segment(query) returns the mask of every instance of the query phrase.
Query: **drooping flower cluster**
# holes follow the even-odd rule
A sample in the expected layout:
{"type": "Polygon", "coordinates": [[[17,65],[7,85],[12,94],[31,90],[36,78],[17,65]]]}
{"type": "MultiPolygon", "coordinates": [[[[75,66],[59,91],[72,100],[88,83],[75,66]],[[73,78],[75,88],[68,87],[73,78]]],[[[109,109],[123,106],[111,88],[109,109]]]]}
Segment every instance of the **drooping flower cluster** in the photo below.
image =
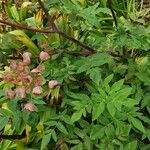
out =
{"type": "MultiPolygon", "coordinates": [[[[5,94],[8,99],[12,99],[17,95],[18,95],[22,98],[25,98],[27,94],[30,94],[39,95],[43,94],[43,90],[42,87],[46,82],[42,74],[43,74],[45,67],[41,64],[36,67],[32,69],[30,69],[29,65],[31,61],[32,54],[28,52],[26,52],[22,55],[23,59],[21,60],[11,60],[10,63],[9,71],[4,72],[3,76],[3,80],[7,83],[13,85],[12,88],[5,91],[5,94]]],[[[35,111],[36,106],[30,102],[24,105],[24,109],[25,109],[32,112],[33,111],[35,111]]],[[[48,87],[49,91],[54,88],[59,84],[57,80],[51,80],[50,82],[49,80],[48,87]]],[[[44,61],[50,58],[49,54],[46,52],[42,51],[39,56],[40,60],[43,61],[44,61]]]]}
{"type": "MultiPolygon", "coordinates": [[[[35,68],[34,67],[31,71],[29,65],[31,61],[32,54],[28,52],[26,52],[22,55],[23,59],[24,60],[12,60],[10,63],[10,71],[3,74],[3,80],[8,83],[10,83],[14,85],[13,89],[10,89],[6,91],[6,97],[10,99],[13,99],[16,94],[20,96],[22,98],[24,98],[26,94],[30,93],[38,95],[42,94],[42,86],[45,82],[45,80],[42,75],[42,74],[44,70],[44,66],[40,65],[35,68]]],[[[45,60],[49,59],[50,57],[48,53],[42,51],[39,56],[42,61],[45,60]]]]}

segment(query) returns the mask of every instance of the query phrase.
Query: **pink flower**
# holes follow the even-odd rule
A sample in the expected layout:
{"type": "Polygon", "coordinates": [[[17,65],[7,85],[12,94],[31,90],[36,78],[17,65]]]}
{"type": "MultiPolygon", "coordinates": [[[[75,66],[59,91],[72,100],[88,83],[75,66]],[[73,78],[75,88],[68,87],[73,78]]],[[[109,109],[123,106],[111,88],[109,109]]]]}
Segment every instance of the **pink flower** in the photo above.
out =
{"type": "Polygon", "coordinates": [[[22,58],[31,58],[32,56],[33,55],[29,52],[25,52],[25,54],[24,52],[22,56],[24,57],[22,58]]]}
{"type": "Polygon", "coordinates": [[[17,70],[19,72],[24,70],[24,64],[21,62],[20,61],[16,68],[16,72],[17,70]]]}
{"type": "Polygon", "coordinates": [[[17,84],[22,81],[22,79],[19,75],[18,77],[14,77],[12,83],[17,84]]]}
{"type": "Polygon", "coordinates": [[[4,73],[2,77],[3,79],[4,80],[8,82],[14,81],[13,80],[14,78],[12,74],[10,73],[11,74],[5,73],[4,73]]]}
{"type": "Polygon", "coordinates": [[[41,86],[37,86],[33,88],[32,93],[38,95],[42,94],[42,87],[41,86]]]}
{"type": "Polygon", "coordinates": [[[24,66],[29,65],[31,60],[29,59],[31,58],[27,58],[23,59],[23,64],[24,66]]]}
{"type": "Polygon", "coordinates": [[[48,52],[41,51],[40,56],[40,60],[44,61],[45,60],[49,59],[50,58],[50,54],[49,56],[48,52]]]}
{"type": "Polygon", "coordinates": [[[31,73],[40,73],[40,70],[36,69],[38,68],[33,68],[35,69],[31,70],[31,73]]]}
{"type": "Polygon", "coordinates": [[[58,81],[56,80],[52,80],[50,81],[49,82],[48,87],[51,89],[58,85],[58,81]]]}
{"type": "Polygon", "coordinates": [[[10,99],[13,99],[15,96],[15,92],[11,90],[9,90],[5,92],[5,96],[10,99]]]}
{"type": "Polygon", "coordinates": [[[39,73],[39,74],[43,73],[43,72],[45,69],[44,65],[40,65],[38,66],[32,70],[31,69],[31,73],[39,73]]]}
{"type": "Polygon", "coordinates": [[[15,89],[16,94],[17,94],[22,98],[26,97],[25,96],[25,88],[24,87],[20,87],[15,89]]]}
{"type": "Polygon", "coordinates": [[[14,70],[17,68],[17,64],[16,61],[13,60],[12,62],[11,60],[10,67],[13,71],[14,70]]]}
{"type": "Polygon", "coordinates": [[[30,64],[30,59],[32,56],[33,55],[29,52],[25,52],[23,55],[23,65],[25,65],[25,66],[29,64],[30,64]]]}
{"type": "Polygon", "coordinates": [[[36,108],[36,106],[35,105],[31,103],[27,103],[26,105],[25,103],[24,109],[31,111],[29,112],[34,112],[36,108]]]}
{"type": "Polygon", "coordinates": [[[29,75],[23,77],[23,81],[27,83],[31,83],[33,80],[31,76],[29,75]]]}
{"type": "Polygon", "coordinates": [[[38,77],[38,75],[34,80],[34,84],[38,86],[44,85],[45,83],[45,79],[41,76],[38,77]]]}

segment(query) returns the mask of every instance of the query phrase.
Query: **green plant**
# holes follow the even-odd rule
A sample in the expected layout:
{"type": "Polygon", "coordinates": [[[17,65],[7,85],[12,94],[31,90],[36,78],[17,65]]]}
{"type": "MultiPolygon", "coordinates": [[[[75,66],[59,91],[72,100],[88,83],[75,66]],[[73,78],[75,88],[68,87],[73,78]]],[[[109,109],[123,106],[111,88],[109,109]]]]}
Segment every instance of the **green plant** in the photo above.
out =
{"type": "Polygon", "coordinates": [[[150,44],[150,28],[149,23],[146,18],[150,10],[143,7],[144,1],[139,2],[134,0],[115,1],[107,0],[56,0],[12,1],[6,1],[2,0],[0,10],[0,59],[0,134],[0,149],[33,150],[45,150],[49,149],[74,150],[146,150],[150,149],[150,117],[150,104],[149,100],[150,92],[149,68],[150,64],[149,52],[150,44]]]}

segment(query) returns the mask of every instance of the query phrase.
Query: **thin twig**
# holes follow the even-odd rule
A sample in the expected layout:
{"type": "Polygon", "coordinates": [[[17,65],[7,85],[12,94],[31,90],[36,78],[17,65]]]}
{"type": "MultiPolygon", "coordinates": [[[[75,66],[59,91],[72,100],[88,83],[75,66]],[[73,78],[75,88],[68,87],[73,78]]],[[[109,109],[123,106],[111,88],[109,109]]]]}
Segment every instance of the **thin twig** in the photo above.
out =
{"type": "Polygon", "coordinates": [[[61,31],[57,30],[46,30],[38,29],[30,27],[23,25],[10,22],[6,21],[0,19],[0,23],[10,26],[15,28],[22,29],[34,32],[45,33],[56,33],[69,40],[83,48],[88,50],[92,52],[96,52],[95,51],[94,49],[90,47],[85,44],[82,43],[78,40],[77,40],[74,38],[61,31]]]}
{"type": "Polygon", "coordinates": [[[15,28],[22,29],[34,32],[45,33],[57,33],[57,31],[51,30],[44,30],[30,27],[20,24],[10,22],[6,21],[0,19],[0,23],[10,26],[15,28]]]}
{"type": "Polygon", "coordinates": [[[80,46],[92,52],[95,52],[95,50],[87,45],[83,43],[82,43],[78,40],[77,40],[72,37],[68,35],[63,32],[59,31],[57,31],[58,34],[65,38],[70,40],[80,46]]]}

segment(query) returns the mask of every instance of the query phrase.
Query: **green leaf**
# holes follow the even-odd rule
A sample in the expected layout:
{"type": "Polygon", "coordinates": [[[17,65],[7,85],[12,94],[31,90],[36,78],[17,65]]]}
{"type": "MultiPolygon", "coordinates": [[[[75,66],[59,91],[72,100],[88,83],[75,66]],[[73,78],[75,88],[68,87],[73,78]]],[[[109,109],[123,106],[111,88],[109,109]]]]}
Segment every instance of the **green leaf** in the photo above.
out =
{"type": "Polygon", "coordinates": [[[55,4],[55,3],[59,3],[61,1],[59,0],[47,0],[44,2],[48,5],[55,4]]]}
{"type": "Polygon", "coordinates": [[[115,92],[119,90],[120,90],[123,85],[124,79],[120,80],[116,82],[112,85],[111,90],[109,93],[110,95],[115,92]]]}
{"type": "Polygon", "coordinates": [[[84,145],[86,149],[87,150],[91,150],[92,148],[92,144],[93,146],[92,142],[88,136],[87,139],[86,137],[84,141],[84,145]]]}
{"type": "Polygon", "coordinates": [[[126,88],[119,90],[119,91],[112,95],[111,95],[115,103],[115,100],[119,101],[123,101],[125,99],[131,94],[132,88],[126,88]]]}
{"type": "Polygon", "coordinates": [[[76,111],[73,115],[72,114],[71,121],[74,122],[78,121],[81,117],[83,113],[83,112],[82,108],[80,111],[76,111]]]}
{"type": "Polygon", "coordinates": [[[92,68],[101,66],[108,63],[112,62],[113,59],[112,58],[109,54],[105,53],[97,53],[95,54],[91,55],[93,56],[89,56],[85,58],[81,61],[82,60],[78,61],[79,65],[78,63],[78,68],[77,73],[79,73],[83,72],[88,71],[92,68]]]}
{"type": "Polygon", "coordinates": [[[95,54],[91,55],[93,56],[89,56],[89,59],[86,61],[92,66],[90,67],[94,66],[92,67],[98,67],[108,63],[112,62],[113,59],[112,58],[108,53],[99,53],[95,54]]]}
{"type": "Polygon", "coordinates": [[[104,135],[105,131],[105,128],[100,126],[101,125],[93,125],[92,128],[90,135],[91,140],[101,139],[104,135]]]}
{"type": "Polygon", "coordinates": [[[12,6],[10,9],[12,17],[13,17],[16,22],[20,21],[19,20],[19,14],[18,14],[16,6],[12,6]]]}
{"type": "Polygon", "coordinates": [[[57,142],[57,136],[55,130],[52,129],[51,131],[52,137],[55,142],[57,142]]]}
{"type": "Polygon", "coordinates": [[[40,150],[44,150],[48,144],[51,138],[51,133],[47,134],[43,136],[40,150]]]}
{"type": "Polygon", "coordinates": [[[74,12],[75,13],[79,11],[80,7],[77,7],[79,6],[74,4],[69,0],[61,0],[62,4],[63,2],[64,8],[67,12],[68,13],[74,12]]]}
{"type": "Polygon", "coordinates": [[[145,85],[146,85],[150,86],[150,79],[148,74],[146,73],[136,73],[136,75],[141,81],[145,83],[145,85]]]}
{"type": "Polygon", "coordinates": [[[23,44],[28,47],[30,52],[34,55],[37,56],[39,54],[40,50],[39,49],[31,39],[27,36],[23,30],[14,30],[8,33],[11,33],[9,34],[15,35],[17,41],[19,41],[23,44]]]}
{"type": "Polygon", "coordinates": [[[42,97],[38,99],[33,99],[32,102],[34,104],[42,105],[43,104],[47,104],[43,101],[43,97],[42,97]]]}
{"type": "Polygon", "coordinates": [[[68,133],[68,132],[65,127],[61,122],[58,122],[56,125],[59,130],[63,133],[67,135],[68,133]]]}
{"type": "Polygon", "coordinates": [[[104,100],[107,96],[107,93],[101,88],[98,89],[98,90],[100,94],[100,95],[104,100]]]}
{"type": "Polygon", "coordinates": [[[94,26],[98,26],[99,24],[98,19],[96,17],[97,12],[97,8],[99,4],[99,3],[96,4],[92,6],[88,6],[90,7],[84,9],[80,11],[79,11],[78,15],[82,17],[87,21],[89,21],[87,22],[94,26]]]}
{"type": "Polygon", "coordinates": [[[114,106],[115,106],[117,110],[121,111],[123,103],[122,105],[122,103],[118,101],[114,101],[114,106]]]}
{"type": "Polygon", "coordinates": [[[84,130],[82,130],[78,128],[74,128],[74,133],[80,137],[82,140],[84,138],[85,134],[84,130]]]}
{"type": "Polygon", "coordinates": [[[3,90],[0,90],[0,102],[2,102],[6,100],[8,99],[6,98],[3,90]]]}
{"type": "Polygon", "coordinates": [[[12,117],[13,124],[17,132],[20,128],[21,123],[22,119],[22,116],[20,111],[15,111],[13,114],[13,119],[12,117]]]}
{"type": "Polygon", "coordinates": [[[104,80],[102,85],[104,89],[108,94],[110,90],[110,88],[109,84],[111,80],[112,80],[114,75],[112,74],[110,75],[104,79],[104,80]]]}
{"type": "Polygon", "coordinates": [[[16,98],[14,99],[13,100],[8,102],[7,104],[9,109],[13,112],[15,112],[18,108],[19,110],[18,101],[20,99],[16,98]]]}
{"type": "Polygon", "coordinates": [[[130,107],[138,104],[138,101],[130,98],[129,98],[122,104],[125,106],[130,107]]]}
{"type": "Polygon", "coordinates": [[[105,133],[108,138],[112,138],[114,136],[115,130],[114,126],[111,124],[107,124],[109,125],[105,126],[105,133]]]}
{"type": "Polygon", "coordinates": [[[133,141],[129,143],[125,146],[124,150],[137,150],[137,141],[135,141],[137,140],[133,141]]]}
{"type": "Polygon", "coordinates": [[[78,93],[68,92],[67,95],[72,98],[77,100],[81,100],[90,101],[90,98],[85,94],[78,94],[80,93],[76,94],[78,93]]]}
{"type": "Polygon", "coordinates": [[[90,69],[91,67],[91,65],[87,63],[82,65],[78,68],[77,73],[77,74],[80,73],[84,72],[90,69]]]}
{"type": "Polygon", "coordinates": [[[23,119],[25,122],[25,124],[26,122],[29,126],[34,127],[38,124],[39,118],[38,114],[35,112],[30,112],[26,110],[23,110],[22,114],[23,112],[23,119]]]}
{"type": "Polygon", "coordinates": [[[144,133],[145,133],[145,129],[141,121],[137,119],[130,116],[129,116],[128,120],[129,118],[129,122],[131,122],[135,128],[136,128],[140,131],[144,133]]]}
{"type": "Polygon", "coordinates": [[[110,9],[108,8],[98,8],[98,11],[102,13],[110,15],[111,13],[110,9]]]}
{"type": "Polygon", "coordinates": [[[0,130],[2,130],[7,124],[9,120],[9,116],[0,116],[0,130]]]}
{"type": "Polygon", "coordinates": [[[93,107],[92,115],[92,119],[93,121],[97,119],[100,115],[101,114],[101,112],[102,114],[105,109],[105,104],[102,100],[102,102],[98,104],[96,103],[93,107]]]}
{"type": "Polygon", "coordinates": [[[111,115],[113,117],[115,115],[116,109],[113,103],[114,102],[109,102],[108,104],[107,102],[107,107],[108,111],[111,115]]]}
{"type": "Polygon", "coordinates": [[[119,126],[119,123],[116,130],[116,134],[120,135],[122,137],[120,138],[125,137],[129,136],[130,131],[131,129],[131,125],[129,124],[124,123],[119,126]]]}
{"type": "Polygon", "coordinates": [[[89,73],[90,75],[90,77],[93,81],[94,82],[97,84],[99,84],[99,83],[101,79],[101,75],[100,68],[92,68],[89,73]]]}

